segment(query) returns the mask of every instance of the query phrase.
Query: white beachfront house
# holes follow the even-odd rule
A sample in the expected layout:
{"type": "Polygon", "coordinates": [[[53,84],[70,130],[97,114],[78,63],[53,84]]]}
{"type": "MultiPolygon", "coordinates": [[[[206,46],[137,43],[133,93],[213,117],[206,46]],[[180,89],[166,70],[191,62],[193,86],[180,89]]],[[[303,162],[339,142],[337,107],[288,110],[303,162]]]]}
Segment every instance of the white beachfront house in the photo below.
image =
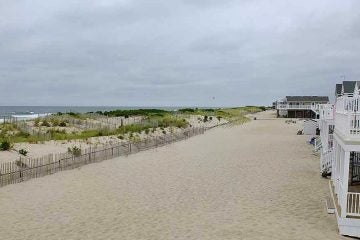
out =
{"type": "Polygon", "coordinates": [[[329,97],[325,96],[288,96],[276,102],[277,117],[300,118],[304,118],[315,119],[319,118],[319,104],[325,104],[329,103],[329,97]]]}
{"type": "Polygon", "coordinates": [[[359,82],[353,81],[345,81],[340,85],[336,85],[336,99],[334,119],[335,129],[333,135],[333,140],[332,159],[330,189],[333,201],[340,234],[356,237],[360,237],[360,107],[359,82]]]}

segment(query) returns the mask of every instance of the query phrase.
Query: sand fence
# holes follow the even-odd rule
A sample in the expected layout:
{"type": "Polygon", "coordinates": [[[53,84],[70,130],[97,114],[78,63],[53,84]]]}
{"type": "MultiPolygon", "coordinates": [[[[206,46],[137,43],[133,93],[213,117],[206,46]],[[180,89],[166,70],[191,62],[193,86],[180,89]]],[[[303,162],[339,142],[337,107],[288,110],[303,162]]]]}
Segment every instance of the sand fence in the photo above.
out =
{"type": "Polygon", "coordinates": [[[126,156],[137,152],[162,146],[197,135],[205,133],[206,128],[205,127],[187,129],[179,133],[168,134],[158,137],[151,137],[134,143],[130,142],[122,144],[112,145],[106,145],[95,147],[90,147],[85,149],[81,149],[77,153],[72,152],[56,154],[51,154],[38,158],[21,158],[17,161],[0,164],[0,187],[25,181],[34,178],[36,178],[48,175],[61,171],[77,168],[91,163],[100,162],[104,160],[115,158],[121,156],[126,156]]]}

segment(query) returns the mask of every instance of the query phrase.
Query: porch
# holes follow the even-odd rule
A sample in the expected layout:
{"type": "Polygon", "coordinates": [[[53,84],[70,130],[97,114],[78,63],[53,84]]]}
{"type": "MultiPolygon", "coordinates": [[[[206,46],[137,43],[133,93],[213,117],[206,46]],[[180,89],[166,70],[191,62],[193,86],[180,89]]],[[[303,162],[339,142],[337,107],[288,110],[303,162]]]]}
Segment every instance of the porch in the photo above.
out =
{"type": "Polygon", "coordinates": [[[342,135],[344,139],[357,141],[360,140],[360,105],[359,107],[360,96],[356,96],[352,97],[343,96],[338,98],[336,103],[335,124],[337,132],[342,135]]]}
{"type": "MultiPolygon", "coordinates": [[[[338,196],[335,192],[335,186],[332,180],[329,181],[329,185],[331,196],[331,201],[333,201],[335,209],[334,208],[337,221],[339,232],[341,235],[354,237],[359,238],[360,236],[360,225],[359,204],[359,192],[347,192],[347,207],[345,211],[342,211],[341,204],[338,200],[338,196]]],[[[360,188],[356,187],[356,189],[351,188],[351,191],[359,191],[360,188]]]]}
{"type": "Polygon", "coordinates": [[[334,153],[332,167],[332,172],[330,186],[331,195],[335,206],[335,211],[337,219],[339,230],[342,235],[354,236],[355,237],[360,237],[360,145],[347,145],[348,142],[335,133],[334,138],[334,153]]]}
{"type": "Polygon", "coordinates": [[[342,217],[360,217],[360,149],[360,145],[347,145],[336,135],[335,135],[333,159],[332,170],[332,181],[334,188],[334,193],[336,194],[338,202],[342,212],[342,217]]]}

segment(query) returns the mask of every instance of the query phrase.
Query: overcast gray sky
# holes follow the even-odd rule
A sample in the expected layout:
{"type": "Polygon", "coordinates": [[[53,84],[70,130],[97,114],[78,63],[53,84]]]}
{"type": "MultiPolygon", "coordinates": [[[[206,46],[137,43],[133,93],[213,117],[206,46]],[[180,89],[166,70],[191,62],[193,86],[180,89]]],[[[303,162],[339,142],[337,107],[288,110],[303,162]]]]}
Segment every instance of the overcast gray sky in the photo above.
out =
{"type": "Polygon", "coordinates": [[[354,0],[153,0],[0,0],[0,105],[92,105],[131,106],[217,106],[268,105],[274,100],[286,95],[332,95],[335,83],[341,80],[341,76],[345,75],[347,80],[360,80],[360,0],[354,0]]]}

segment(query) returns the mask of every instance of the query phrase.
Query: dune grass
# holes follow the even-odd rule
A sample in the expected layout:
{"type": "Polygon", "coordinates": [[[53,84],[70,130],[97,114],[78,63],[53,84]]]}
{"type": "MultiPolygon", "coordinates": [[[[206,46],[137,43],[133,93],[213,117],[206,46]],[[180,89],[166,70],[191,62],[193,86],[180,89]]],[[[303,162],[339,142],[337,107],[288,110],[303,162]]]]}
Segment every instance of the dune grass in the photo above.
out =
{"type": "MultiPolygon", "coordinates": [[[[48,130],[46,137],[42,134],[36,135],[31,135],[16,128],[16,126],[12,124],[0,124],[0,143],[7,141],[12,143],[23,142],[36,143],[48,140],[79,140],[94,137],[140,133],[144,132],[147,134],[154,131],[155,128],[159,128],[164,131],[164,128],[185,128],[190,125],[185,118],[190,115],[200,115],[207,119],[210,118],[215,118],[219,119],[223,118],[233,123],[243,123],[249,120],[245,115],[265,110],[264,107],[246,106],[247,107],[230,108],[206,109],[190,108],[180,109],[175,115],[174,112],[157,109],[120,110],[105,112],[97,112],[97,114],[114,117],[144,116],[146,121],[139,124],[134,124],[122,126],[116,129],[101,129],[87,130],[79,132],[68,133],[64,130],[52,129],[48,130]]],[[[65,114],[56,114],[60,116],[65,115],[79,119],[86,119],[89,114],[70,113],[65,114]]],[[[49,122],[48,126],[61,126],[63,121],[56,119],[56,115],[55,115],[47,120],[49,122]]],[[[42,121],[41,125],[45,125],[42,121]]]]}
{"type": "Polygon", "coordinates": [[[245,115],[262,111],[266,110],[266,108],[264,107],[251,106],[245,106],[247,107],[228,108],[208,109],[188,108],[178,110],[183,114],[192,115],[213,116],[217,117],[219,119],[223,118],[229,121],[236,123],[243,123],[249,120],[245,115]]]}
{"type": "Polygon", "coordinates": [[[75,133],[68,133],[64,130],[52,129],[48,130],[46,136],[43,134],[35,135],[31,135],[20,130],[16,128],[16,126],[12,124],[0,124],[0,142],[8,141],[13,143],[22,142],[36,143],[45,141],[50,140],[80,140],[87,139],[92,137],[111,136],[113,135],[139,133],[145,132],[150,133],[150,131],[157,127],[162,128],[172,127],[179,128],[184,128],[188,126],[188,122],[184,119],[175,117],[169,114],[165,114],[164,116],[152,115],[146,118],[146,121],[140,124],[133,124],[122,126],[118,128],[114,129],[109,129],[105,128],[101,129],[87,130],[75,133]]]}

